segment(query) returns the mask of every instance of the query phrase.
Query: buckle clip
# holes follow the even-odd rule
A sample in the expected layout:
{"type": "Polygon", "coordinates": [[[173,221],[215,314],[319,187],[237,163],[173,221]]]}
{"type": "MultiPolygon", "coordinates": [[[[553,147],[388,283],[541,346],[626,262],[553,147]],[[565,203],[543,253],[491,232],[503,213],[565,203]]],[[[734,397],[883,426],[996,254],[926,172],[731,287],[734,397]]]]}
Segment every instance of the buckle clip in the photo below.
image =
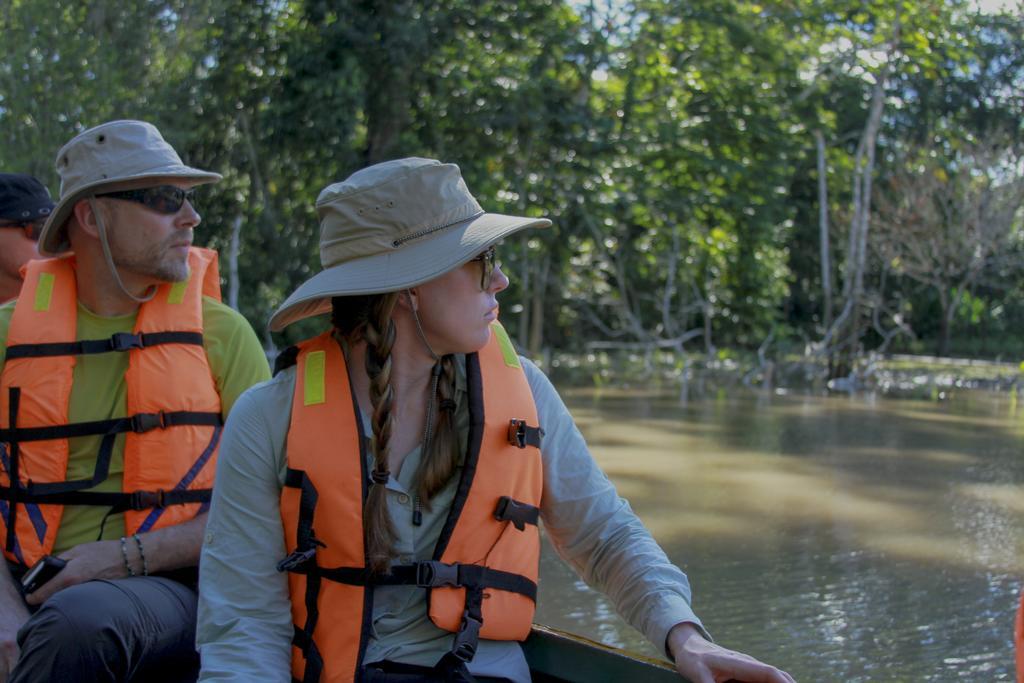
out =
{"type": "Polygon", "coordinates": [[[513,418],[510,421],[508,429],[508,442],[512,445],[522,449],[526,447],[526,439],[527,433],[526,426],[526,420],[513,418]]]}
{"type": "Polygon", "coordinates": [[[318,547],[325,547],[327,546],[323,543],[314,537],[311,540],[313,546],[304,551],[296,550],[277,563],[276,568],[278,572],[292,571],[296,571],[311,561],[315,561],[315,557],[318,547]]]}
{"type": "Polygon", "coordinates": [[[130,418],[131,426],[131,431],[138,433],[144,433],[156,428],[165,429],[167,425],[165,413],[162,411],[158,413],[137,413],[130,418]]]}
{"type": "Polygon", "coordinates": [[[113,334],[110,339],[111,349],[113,351],[121,352],[128,351],[132,349],[140,349],[144,348],[142,337],[143,336],[129,333],[119,332],[113,334]]]}
{"type": "Polygon", "coordinates": [[[471,616],[467,610],[463,616],[459,631],[455,636],[451,652],[453,656],[464,663],[471,661],[474,657],[478,646],[479,639],[479,635],[482,625],[481,620],[471,616]]]}
{"type": "Polygon", "coordinates": [[[132,510],[141,510],[153,508],[163,508],[166,506],[165,497],[165,491],[161,489],[156,491],[137,490],[132,492],[130,506],[132,510]]]}
{"type": "Polygon", "coordinates": [[[494,518],[499,521],[511,521],[515,528],[524,532],[526,524],[537,525],[539,514],[539,510],[534,506],[519,502],[508,496],[502,496],[499,500],[496,508],[494,512],[494,518]]]}
{"type": "Polygon", "coordinates": [[[458,565],[452,564],[447,564],[437,561],[426,561],[416,563],[416,586],[423,587],[456,586],[460,585],[458,579],[458,565]]]}

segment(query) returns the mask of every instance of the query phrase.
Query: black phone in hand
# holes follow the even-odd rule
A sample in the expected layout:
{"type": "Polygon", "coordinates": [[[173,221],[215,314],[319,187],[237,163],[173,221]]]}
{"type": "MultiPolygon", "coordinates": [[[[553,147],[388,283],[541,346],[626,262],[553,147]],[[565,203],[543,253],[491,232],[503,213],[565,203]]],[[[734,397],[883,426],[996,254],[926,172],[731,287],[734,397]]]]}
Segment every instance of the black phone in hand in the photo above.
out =
{"type": "Polygon", "coordinates": [[[22,586],[25,593],[29,595],[55,576],[58,572],[66,566],[67,561],[57,557],[47,555],[43,557],[24,574],[21,579],[22,586]]]}

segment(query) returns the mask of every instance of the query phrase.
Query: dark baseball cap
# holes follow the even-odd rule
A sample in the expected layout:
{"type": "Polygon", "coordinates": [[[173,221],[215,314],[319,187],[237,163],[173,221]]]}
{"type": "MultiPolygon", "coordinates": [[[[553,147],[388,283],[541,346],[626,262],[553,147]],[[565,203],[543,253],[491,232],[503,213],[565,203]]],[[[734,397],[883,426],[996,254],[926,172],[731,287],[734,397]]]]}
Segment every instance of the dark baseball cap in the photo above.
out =
{"type": "Polygon", "coordinates": [[[46,187],[38,180],[31,175],[23,174],[0,173],[0,220],[15,222],[36,222],[47,218],[55,206],[46,187]]]}

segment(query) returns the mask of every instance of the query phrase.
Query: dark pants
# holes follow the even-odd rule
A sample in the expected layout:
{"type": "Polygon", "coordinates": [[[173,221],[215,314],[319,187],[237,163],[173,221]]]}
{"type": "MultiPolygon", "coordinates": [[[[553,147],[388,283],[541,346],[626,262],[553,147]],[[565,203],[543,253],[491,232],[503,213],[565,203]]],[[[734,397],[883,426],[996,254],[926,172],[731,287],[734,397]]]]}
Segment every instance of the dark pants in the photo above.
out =
{"type": "Polygon", "coordinates": [[[194,646],[197,594],[191,587],[167,578],[151,576],[112,580],[91,581],[61,590],[45,602],[20,629],[17,639],[22,653],[8,683],[67,681],[178,683],[197,680],[200,660],[194,646]]]}

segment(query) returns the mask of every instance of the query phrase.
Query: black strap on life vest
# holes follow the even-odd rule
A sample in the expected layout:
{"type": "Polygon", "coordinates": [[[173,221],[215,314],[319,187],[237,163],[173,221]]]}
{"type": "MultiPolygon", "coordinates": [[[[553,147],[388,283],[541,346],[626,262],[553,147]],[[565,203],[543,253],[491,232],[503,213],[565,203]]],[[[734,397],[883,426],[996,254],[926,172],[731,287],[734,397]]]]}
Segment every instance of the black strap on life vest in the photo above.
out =
{"type": "Polygon", "coordinates": [[[38,490],[48,485],[30,484],[24,487],[0,487],[0,499],[26,504],[77,505],[104,506],[111,507],[114,513],[130,510],[138,511],[148,509],[196,503],[205,503],[211,500],[212,489],[150,490],[138,490],[130,492],[100,492],[86,491],[42,492],[38,490]]]}
{"type": "Polygon", "coordinates": [[[84,490],[93,488],[108,478],[114,443],[118,434],[130,432],[138,433],[178,426],[204,426],[219,427],[224,423],[220,413],[191,411],[140,413],[128,417],[27,428],[16,426],[21,389],[12,386],[9,390],[10,428],[0,430],[0,441],[9,444],[10,462],[10,486],[0,486],[0,499],[10,501],[7,547],[9,551],[13,546],[12,532],[17,513],[17,503],[110,506],[113,512],[144,509],[210,501],[211,489],[194,489],[121,492],[94,492],[84,490]],[[92,477],[88,479],[44,483],[30,482],[21,486],[19,475],[19,443],[24,442],[71,438],[82,436],[102,436],[92,477]]]}
{"type": "Polygon", "coordinates": [[[10,345],[6,351],[6,359],[49,357],[69,355],[86,355],[116,352],[123,352],[165,344],[180,344],[203,345],[203,334],[194,332],[166,331],[160,332],[135,334],[119,332],[106,339],[84,340],[64,342],[24,344],[10,345]]]}
{"type": "MultiPolygon", "coordinates": [[[[13,495],[9,498],[9,506],[5,544],[6,552],[14,553],[16,539],[15,531],[18,512],[18,496],[19,468],[20,455],[18,442],[11,442],[9,446],[9,469],[8,473],[13,495]]],[[[20,399],[20,387],[12,387],[9,392],[9,424],[12,428],[16,426],[20,399]]],[[[4,441],[0,437],[0,442],[4,441]]]]}
{"type": "Polygon", "coordinates": [[[279,571],[289,571],[307,576],[316,575],[327,580],[348,585],[366,586],[381,585],[409,585],[423,588],[456,587],[487,589],[491,588],[521,594],[536,601],[537,584],[525,576],[483,566],[460,563],[446,563],[432,560],[392,566],[388,574],[378,575],[371,574],[365,567],[322,567],[314,563],[315,553],[300,563],[288,562],[291,558],[299,556],[298,549],[278,564],[279,571]]]}
{"type": "MultiPolygon", "coordinates": [[[[459,630],[455,635],[452,648],[437,664],[446,676],[457,678],[464,675],[460,669],[475,656],[483,621],[482,604],[484,591],[489,588],[518,593],[536,602],[537,584],[525,576],[479,565],[425,561],[391,567],[389,573],[384,575],[373,575],[364,567],[321,567],[315,563],[316,547],[298,548],[278,564],[278,570],[304,574],[307,578],[307,624],[316,607],[315,595],[310,608],[310,586],[315,583],[318,592],[321,579],[349,585],[369,586],[382,585],[411,585],[424,588],[459,587],[466,589],[465,608],[459,630]]],[[[311,660],[307,654],[307,669],[311,660]]],[[[317,680],[305,678],[307,682],[317,680]]]]}
{"type": "MultiPolygon", "coordinates": [[[[144,433],[157,428],[163,429],[178,426],[220,426],[224,423],[219,412],[179,411],[162,412],[152,413],[137,413],[131,416],[95,421],[89,421],[41,427],[32,427],[0,429],[0,441],[5,441],[10,443],[62,439],[85,436],[112,435],[129,432],[144,433]]],[[[11,392],[19,388],[12,386],[11,392]]]]}
{"type": "Polygon", "coordinates": [[[511,419],[508,428],[508,443],[521,449],[531,446],[536,448],[540,448],[542,439],[544,433],[543,429],[539,427],[529,426],[525,419],[511,419]]]}
{"type": "Polygon", "coordinates": [[[536,602],[537,586],[535,582],[522,575],[478,565],[426,561],[392,567],[389,574],[372,578],[373,583],[388,585],[414,585],[425,588],[450,587],[465,587],[465,607],[459,630],[455,635],[451,650],[434,667],[444,669],[447,675],[461,676],[463,666],[474,658],[478,645],[480,632],[483,623],[482,602],[485,589],[491,588],[521,594],[536,602]]]}
{"type": "Polygon", "coordinates": [[[316,683],[320,679],[323,668],[323,659],[312,637],[319,619],[318,599],[321,583],[321,575],[316,570],[316,547],[326,547],[316,537],[312,526],[314,513],[318,498],[318,492],[305,471],[287,468],[284,486],[301,489],[300,495],[296,549],[276,565],[279,572],[288,571],[306,574],[305,604],[306,620],[302,626],[294,625],[293,644],[302,651],[305,661],[303,679],[304,683],[316,683]]]}
{"type": "Polygon", "coordinates": [[[291,346],[279,353],[274,362],[273,375],[275,376],[282,371],[292,366],[296,365],[299,348],[298,346],[291,346]]]}

